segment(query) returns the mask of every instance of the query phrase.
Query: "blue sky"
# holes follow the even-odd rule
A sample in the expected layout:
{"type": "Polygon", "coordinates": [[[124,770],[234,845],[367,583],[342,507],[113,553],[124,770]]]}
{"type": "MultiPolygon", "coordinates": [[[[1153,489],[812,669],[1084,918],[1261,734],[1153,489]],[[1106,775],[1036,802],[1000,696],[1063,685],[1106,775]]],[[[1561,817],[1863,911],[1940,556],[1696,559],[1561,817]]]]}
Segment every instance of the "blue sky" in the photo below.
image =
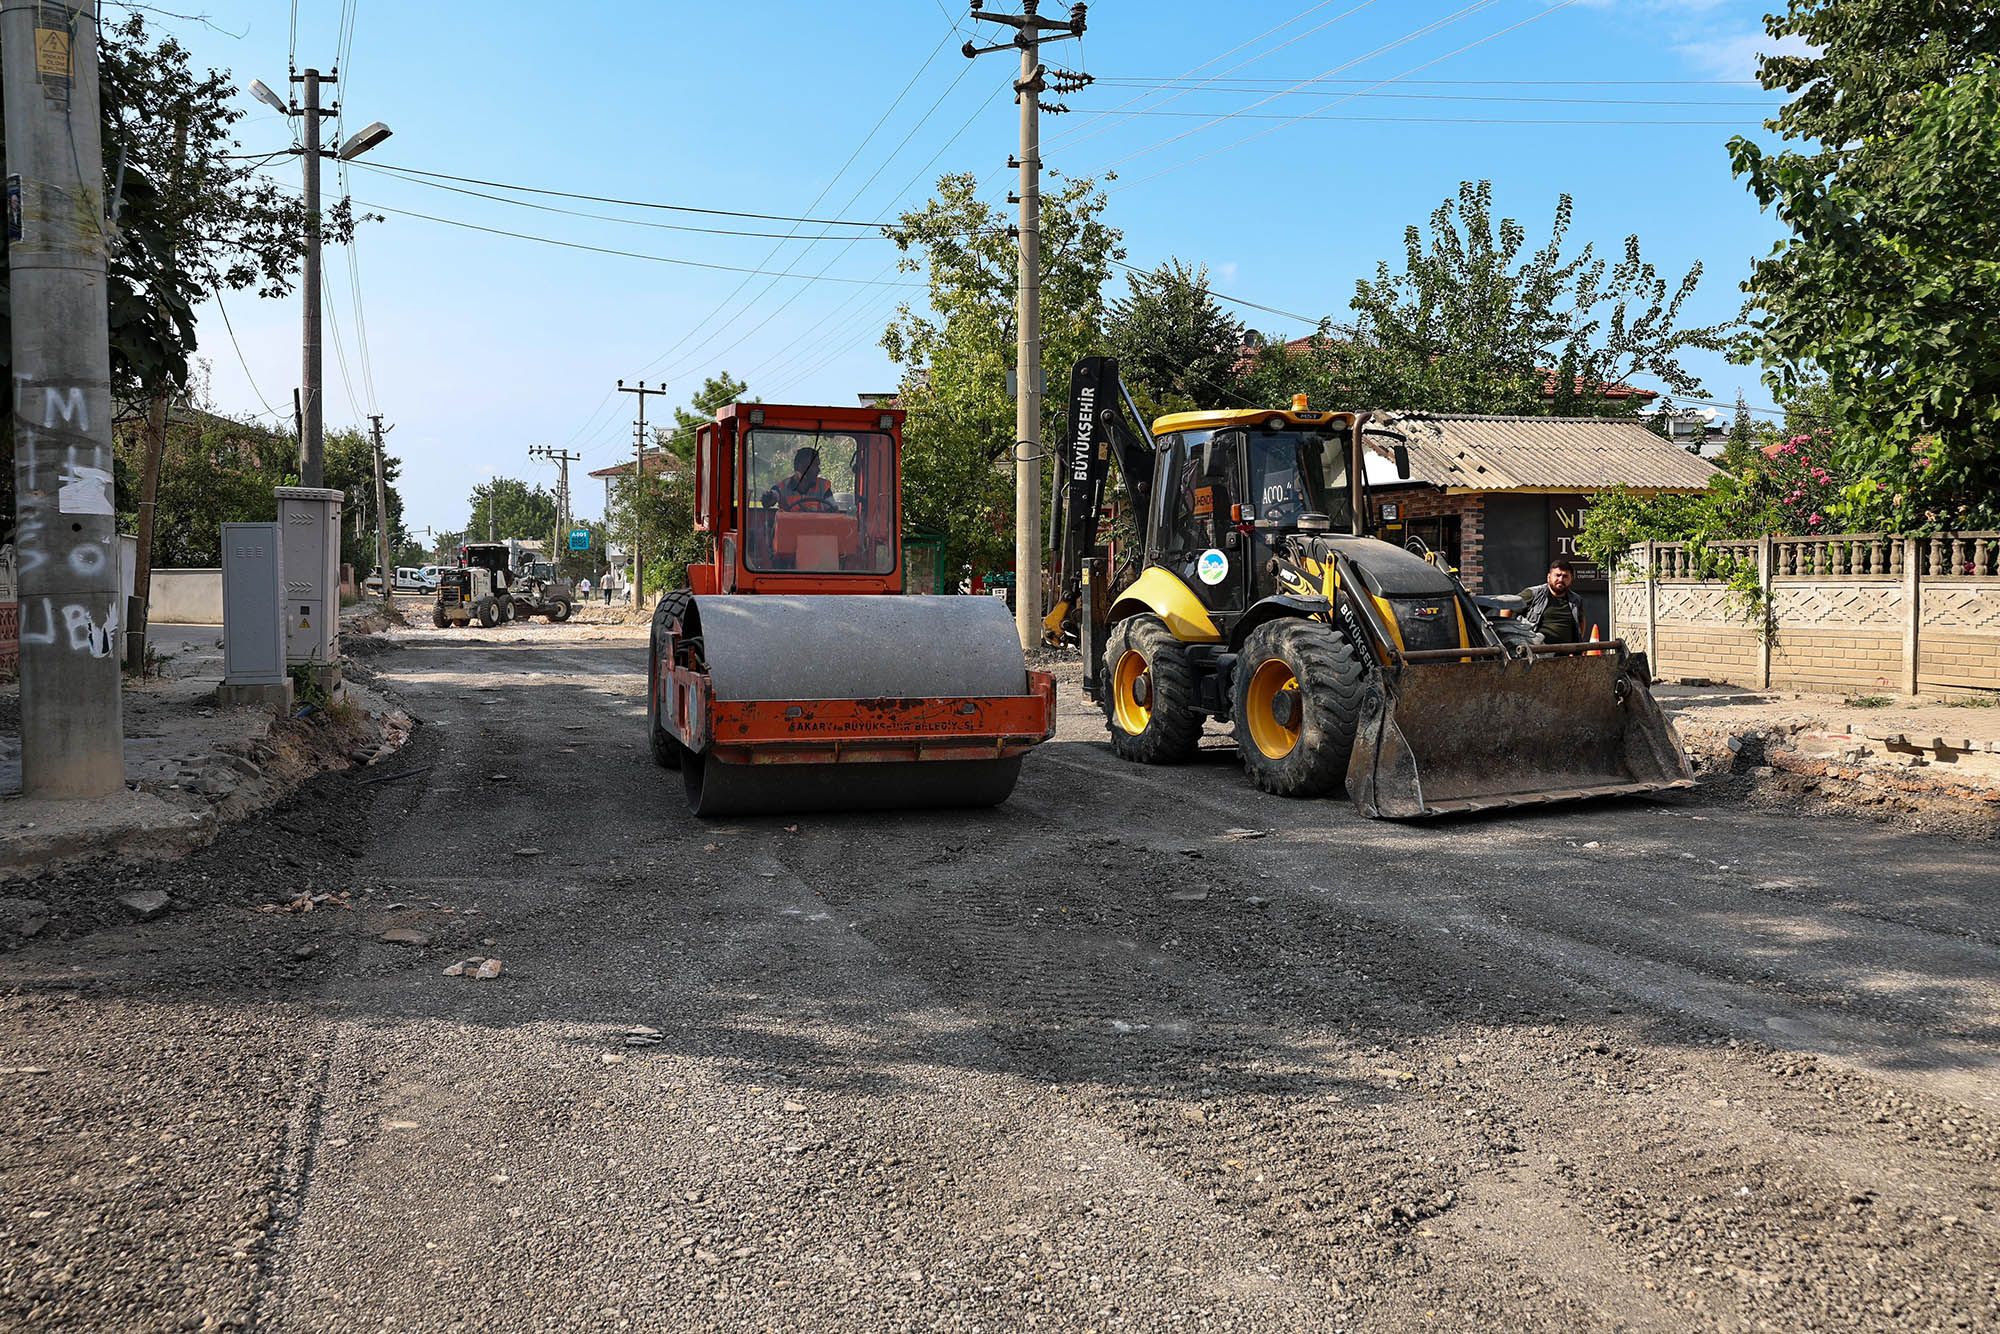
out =
{"type": "MultiPolygon", "coordinates": [[[[1102,79],[1044,122],[1044,162],[1069,175],[1117,170],[1108,216],[1139,266],[1174,256],[1208,265],[1217,291],[1288,311],[1345,318],[1355,279],[1401,254],[1401,235],[1467,179],[1491,178],[1500,210],[1543,238],[1559,193],[1575,196],[1573,240],[1615,250],[1630,232],[1670,278],[1698,259],[1707,269],[1689,318],[1708,322],[1736,312],[1742,275],[1779,233],[1730,175],[1724,143],[1776,106],[1750,80],[1768,0],[1146,0],[1098,0],[1083,41],[1050,47],[1046,60],[1102,79]]],[[[363,161],[599,196],[814,218],[884,219],[921,200],[942,171],[978,171],[999,199],[1017,132],[1011,52],[967,61],[957,49],[976,27],[951,0],[876,0],[870,5],[603,0],[588,6],[463,1],[301,0],[295,49],[288,0],[207,0],[207,23],[155,18],[206,63],[283,88],[288,58],[330,69],[343,32],[349,40],[339,88],[347,131],[380,118],[396,135],[363,161]]],[[[553,485],[554,467],[527,457],[536,443],[582,452],[571,474],[578,514],[595,515],[603,490],[581,476],[630,452],[632,396],[611,393],[615,379],[666,381],[679,402],[708,374],[730,370],[768,401],[845,403],[897,380],[876,342],[897,301],[918,296],[884,239],[814,241],[705,234],[546,212],[445,191],[358,164],[346,173],[355,200],[400,211],[366,227],[352,257],[328,252],[327,425],[337,428],[379,409],[392,424],[410,526],[462,527],[471,486],[494,472],[553,485]],[[821,276],[823,281],[765,277],[569,249],[411,217],[409,213],[700,264],[821,276]]],[[[241,360],[213,303],[199,325],[214,401],[226,412],[285,411],[299,375],[299,305],[226,297],[241,360]]],[[[543,198],[541,204],[639,221],[786,233],[791,226],[543,198]]],[[[1753,372],[1705,355],[1693,360],[1709,398],[1769,403],[1753,372]]],[[[280,149],[290,132],[283,118],[245,96],[244,149],[280,149]]],[[[1245,322],[1268,333],[1304,333],[1300,324],[1243,308],[1245,322]]],[[[271,174],[296,183],[298,159],[279,158],[271,174]]]]}

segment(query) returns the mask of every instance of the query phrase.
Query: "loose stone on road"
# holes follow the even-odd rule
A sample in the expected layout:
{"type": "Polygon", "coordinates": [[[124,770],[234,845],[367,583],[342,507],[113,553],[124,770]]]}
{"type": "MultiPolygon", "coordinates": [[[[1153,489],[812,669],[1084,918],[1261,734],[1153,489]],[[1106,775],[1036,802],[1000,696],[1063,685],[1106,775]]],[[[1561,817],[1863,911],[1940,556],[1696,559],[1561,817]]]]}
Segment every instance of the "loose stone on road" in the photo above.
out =
{"type": "MultiPolygon", "coordinates": [[[[11,936],[0,966],[0,1306],[0,1327],[117,1328],[1110,1328],[1631,1330],[1987,1327],[1999,1322],[2000,882],[1992,845],[1693,797],[1408,825],[1364,821],[1342,802],[1290,802],[1256,793],[1221,748],[1175,770],[1121,765],[1067,682],[1059,736],[1030,756],[1014,799],[995,810],[694,822],[644,748],[642,627],[540,625],[375,635],[359,662],[423,724],[397,767],[425,773],[369,787],[337,774],[209,849],[151,872],[161,915],[11,936]]],[[[0,922],[47,919],[36,890],[0,922]]]]}

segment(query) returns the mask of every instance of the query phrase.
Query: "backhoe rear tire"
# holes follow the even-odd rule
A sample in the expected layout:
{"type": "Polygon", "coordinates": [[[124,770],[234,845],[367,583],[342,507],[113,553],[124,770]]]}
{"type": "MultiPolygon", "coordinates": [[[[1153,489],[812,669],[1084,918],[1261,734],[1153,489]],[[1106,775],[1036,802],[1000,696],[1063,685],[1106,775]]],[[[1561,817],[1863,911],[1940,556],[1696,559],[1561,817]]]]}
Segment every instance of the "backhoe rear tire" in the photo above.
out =
{"type": "Polygon", "coordinates": [[[1277,795],[1303,798],[1329,795],[1343,789],[1366,688],[1364,666],[1343,634],[1331,626],[1306,619],[1283,619],[1265,623],[1250,633],[1237,660],[1231,694],[1237,741],[1247,776],[1257,788],[1277,795]]]}
{"type": "Polygon", "coordinates": [[[1115,623],[1106,640],[1104,703],[1113,752],[1124,760],[1149,764],[1185,763],[1195,755],[1205,716],[1195,706],[1195,676],[1185,645],[1176,639],[1159,616],[1143,612],[1115,623]]]}
{"type": "Polygon", "coordinates": [[[434,628],[449,628],[450,622],[443,609],[442,605],[436,605],[434,609],[434,628]]]}

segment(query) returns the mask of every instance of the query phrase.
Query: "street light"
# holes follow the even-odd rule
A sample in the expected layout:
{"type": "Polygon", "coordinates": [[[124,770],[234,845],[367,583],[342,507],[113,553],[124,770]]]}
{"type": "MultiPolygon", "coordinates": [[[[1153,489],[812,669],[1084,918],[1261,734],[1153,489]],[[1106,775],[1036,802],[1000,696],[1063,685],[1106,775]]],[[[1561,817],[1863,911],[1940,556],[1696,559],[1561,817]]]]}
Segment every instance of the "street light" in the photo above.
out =
{"type": "Polygon", "coordinates": [[[376,120],[348,138],[339,148],[336,154],[337,159],[344,162],[349,161],[371,150],[391,136],[392,130],[384,123],[376,120]]]}
{"type": "Polygon", "coordinates": [[[249,90],[255,98],[287,117],[293,114],[288,104],[260,80],[252,79],[249,90]]]}

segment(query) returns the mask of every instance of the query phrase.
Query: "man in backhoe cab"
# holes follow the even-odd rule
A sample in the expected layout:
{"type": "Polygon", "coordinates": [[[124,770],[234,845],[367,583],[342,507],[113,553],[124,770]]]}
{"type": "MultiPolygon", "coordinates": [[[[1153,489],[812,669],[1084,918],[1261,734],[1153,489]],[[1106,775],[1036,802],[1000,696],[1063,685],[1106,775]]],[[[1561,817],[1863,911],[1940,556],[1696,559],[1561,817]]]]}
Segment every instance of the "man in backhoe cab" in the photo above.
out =
{"type": "Polygon", "coordinates": [[[1534,632],[1536,643],[1577,643],[1583,640],[1583,611],[1580,599],[1573,590],[1574,568],[1567,559],[1557,559],[1550,564],[1546,583],[1524,590],[1520,596],[1529,604],[1522,616],[1523,624],[1534,632]]]}
{"type": "Polygon", "coordinates": [[[787,512],[825,512],[834,510],[832,487],[819,475],[820,460],[818,451],[811,447],[801,447],[793,457],[793,473],[765,492],[762,499],[766,508],[774,507],[787,512]]]}

